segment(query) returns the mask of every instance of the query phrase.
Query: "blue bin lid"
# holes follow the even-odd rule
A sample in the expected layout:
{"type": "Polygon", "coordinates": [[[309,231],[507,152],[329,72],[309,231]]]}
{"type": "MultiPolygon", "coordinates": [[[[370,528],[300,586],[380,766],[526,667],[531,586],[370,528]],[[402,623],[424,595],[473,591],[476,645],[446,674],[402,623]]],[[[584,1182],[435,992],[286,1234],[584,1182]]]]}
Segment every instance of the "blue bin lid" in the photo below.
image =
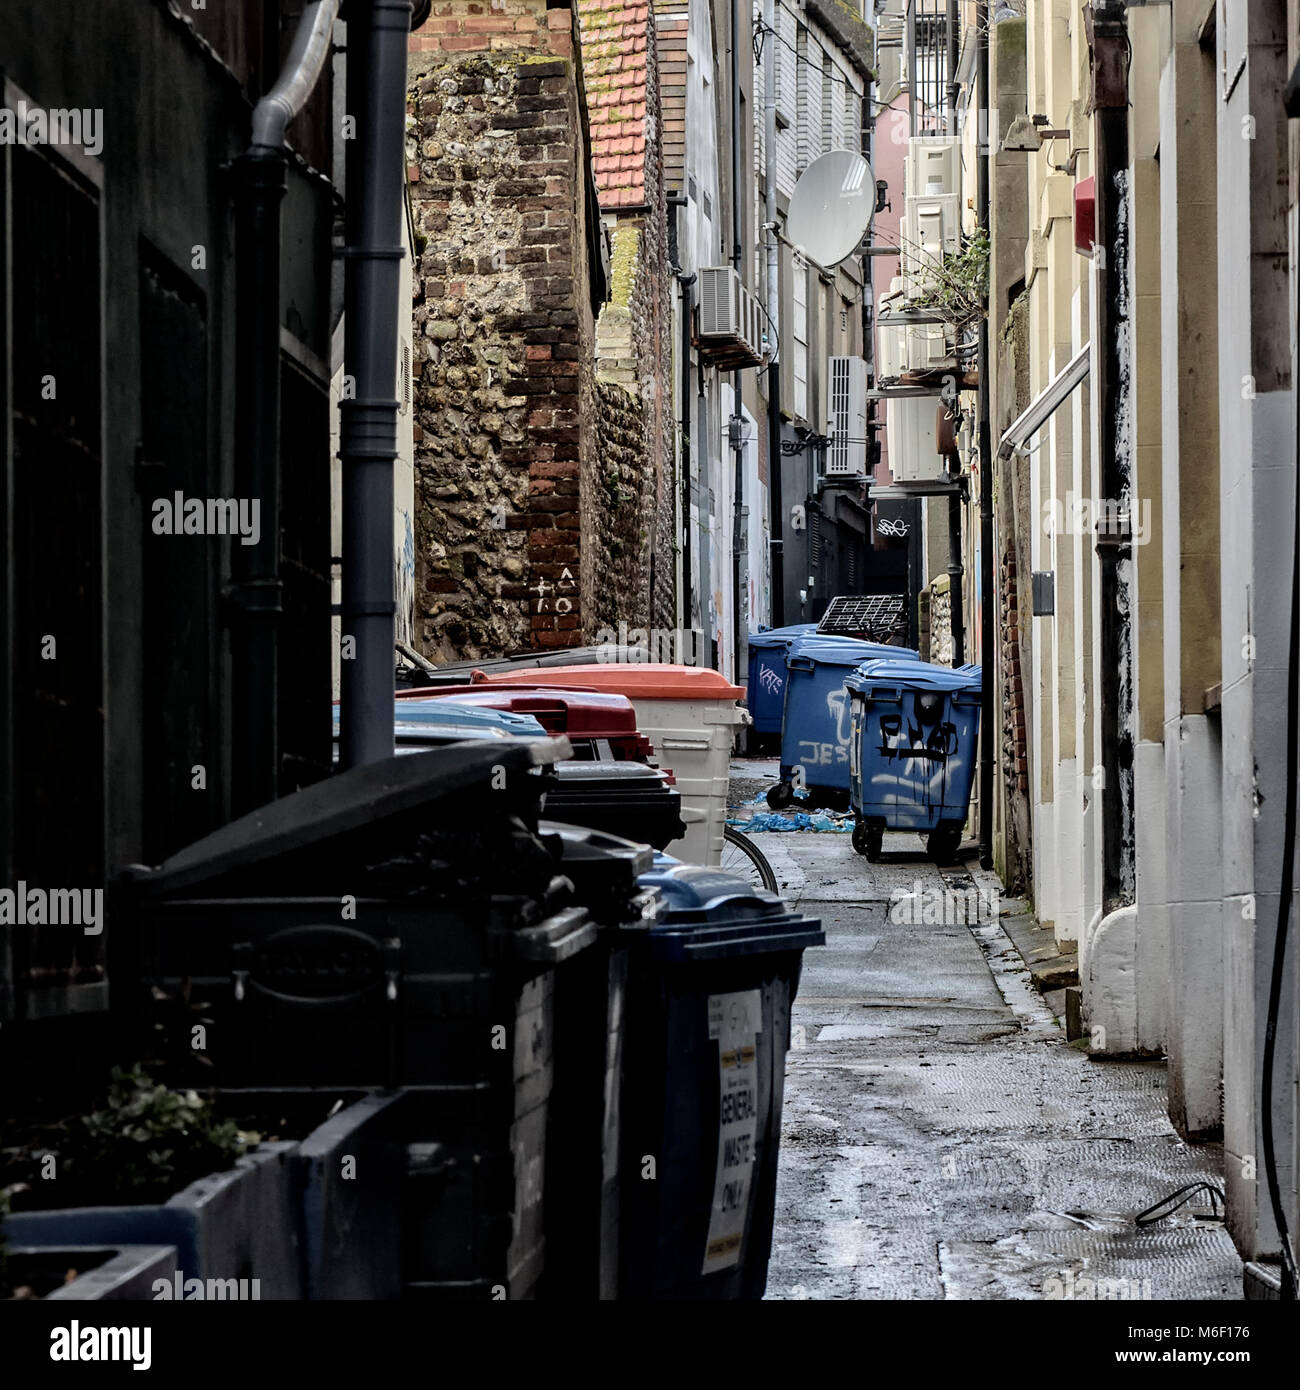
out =
{"type": "Polygon", "coordinates": [[[752,648],[766,649],[786,644],[806,634],[816,630],[815,622],[768,629],[761,629],[748,635],[748,645],[752,648]]]}
{"type": "Polygon", "coordinates": [[[820,921],[792,912],[776,894],[754,889],[748,881],[715,868],[686,864],[660,865],[657,859],[654,869],[638,877],[639,886],[660,889],[663,901],[656,924],[648,931],[652,953],[662,959],[679,962],[697,962],[735,956],[794,951],[825,943],[820,921]]]}
{"type": "Polygon", "coordinates": [[[807,658],[821,664],[857,667],[866,661],[889,658],[914,660],[919,656],[915,650],[851,638],[812,633],[799,639],[791,646],[789,655],[807,658]]]}
{"type": "MultiPolygon", "coordinates": [[[[532,738],[548,737],[546,730],[532,715],[453,703],[438,697],[395,700],[394,726],[396,738],[419,739],[460,740],[515,737],[532,738]]],[[[333,733],[337,740],[340,730],[340,708],[336,703],[333,708],[333,733]]]]}
{"type": "Polygon", "coordinates": [[[863,663],[856,671],[846,678],[844,684],[850,690],[864,692],[871,686],[883,683],[891,683],[910,688],[950,692],[981,690],[983,672],[979,666],[967,665],[955,669],[915,660],[880,659],[863,663]]]}

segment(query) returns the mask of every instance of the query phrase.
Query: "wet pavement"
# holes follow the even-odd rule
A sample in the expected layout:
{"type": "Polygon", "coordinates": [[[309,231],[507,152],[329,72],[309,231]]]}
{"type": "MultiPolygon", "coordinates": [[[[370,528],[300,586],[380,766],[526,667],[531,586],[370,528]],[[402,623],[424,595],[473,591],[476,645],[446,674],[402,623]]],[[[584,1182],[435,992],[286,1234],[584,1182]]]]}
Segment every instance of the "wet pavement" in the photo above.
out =
{"type": "MultiPolygon", "coordinates": [[[[767,1297],[777,1299],[1241,1299],[1241,1266],[1230,1240],[1203,1193],[1171,1217],[1139,1229],[1134,1215],[1185,1184],[1203,1179],[1222,1187],[1220,1149],[1183,1143],[1167,1120],[1163,1063],[1093,1060],[1065,1037],[998,921],[997,879],[978,870],[973,857],[942,873],[925,859],[916,834],[887,834],[882,862],[871,864],[853,852],[847,833],[755,834],[794,905],[824,922],[828,944],[807,952],[792,1021],[774,1238],[767,1297]]],[[[761,775],[760,767],[737,764],[732,774],[761,775]]]]}

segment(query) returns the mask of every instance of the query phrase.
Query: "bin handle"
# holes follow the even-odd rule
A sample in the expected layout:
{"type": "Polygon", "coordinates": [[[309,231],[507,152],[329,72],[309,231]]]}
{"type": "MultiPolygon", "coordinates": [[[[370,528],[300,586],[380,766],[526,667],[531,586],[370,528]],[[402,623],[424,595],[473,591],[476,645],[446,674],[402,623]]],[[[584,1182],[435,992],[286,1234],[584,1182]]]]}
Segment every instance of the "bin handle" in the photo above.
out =
{"type": "Polygon", "coordinates": [[[522,959],[549,964],[560,963],[596,941],[598,929],[583,907],[569,907],[548,918],[538,925],[515,932],[513,936],[516,952],[522,959]]]}
{"type": "Polygon", "coordinates": [[[876,687],[872,686],[867,699],[877,702],[901,703],[903,696],[902,687],[876,687]]]}
{"type": "Polygon", "coordinates": [[[814,669],[814,663],[812,659],[802,656],[795,655],[787,658],[786,664],[788,669],[805,670],[810,671],[814,669]]]}

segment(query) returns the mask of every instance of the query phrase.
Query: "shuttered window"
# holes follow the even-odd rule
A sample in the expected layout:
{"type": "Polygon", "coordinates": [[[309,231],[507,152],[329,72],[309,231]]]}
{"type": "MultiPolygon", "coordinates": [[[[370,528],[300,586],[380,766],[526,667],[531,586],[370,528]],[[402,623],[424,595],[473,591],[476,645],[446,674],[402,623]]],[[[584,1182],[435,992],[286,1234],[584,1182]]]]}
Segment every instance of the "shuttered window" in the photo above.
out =
{"type": "Polygon", "coordinates": [[[807,296],[808,266],[796,256],[793,267],[792,284],[793,293],[792,336],[794,349],[793,358],[794,413],[797,417],[806,419],[808,412],[808,300],[807,296]]]}

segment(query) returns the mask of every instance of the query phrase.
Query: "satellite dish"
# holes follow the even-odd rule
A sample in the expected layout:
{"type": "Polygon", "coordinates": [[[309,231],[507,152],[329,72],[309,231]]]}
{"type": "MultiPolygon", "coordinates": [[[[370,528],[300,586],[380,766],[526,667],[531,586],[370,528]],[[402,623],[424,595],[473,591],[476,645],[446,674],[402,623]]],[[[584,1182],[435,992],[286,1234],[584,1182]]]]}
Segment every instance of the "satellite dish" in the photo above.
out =
{"type": "Polygon", "coordinates": [[[876,186],[869,163],[858,153],[842,150],[828,153],[816,159],[798,179],[790,201],[786,226],[786,237],[820,265],[830,268],[845,259],[861,244],[870,226],[876,199],[876,186]]]}

